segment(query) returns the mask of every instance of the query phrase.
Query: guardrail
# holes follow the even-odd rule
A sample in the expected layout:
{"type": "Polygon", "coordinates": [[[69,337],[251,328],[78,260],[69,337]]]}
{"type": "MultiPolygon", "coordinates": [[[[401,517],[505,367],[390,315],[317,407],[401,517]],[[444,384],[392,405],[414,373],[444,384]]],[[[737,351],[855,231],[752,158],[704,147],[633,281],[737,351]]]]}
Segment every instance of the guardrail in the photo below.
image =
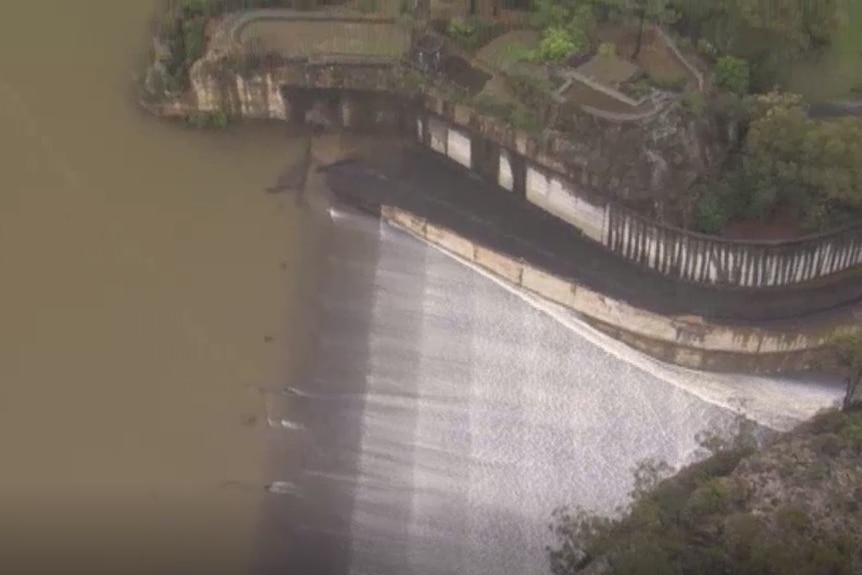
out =
{"type": "Polygon", "coordinates": [[[732,240],[700,234],[660,224],[617,205],[609,205],[605,245],[613,252],[663,274],[696,283],[759,288],[784,286],[812,281],[851,269],[862,264],[862,223],[824,233],[787,241],[763,242],[732,240]]]}

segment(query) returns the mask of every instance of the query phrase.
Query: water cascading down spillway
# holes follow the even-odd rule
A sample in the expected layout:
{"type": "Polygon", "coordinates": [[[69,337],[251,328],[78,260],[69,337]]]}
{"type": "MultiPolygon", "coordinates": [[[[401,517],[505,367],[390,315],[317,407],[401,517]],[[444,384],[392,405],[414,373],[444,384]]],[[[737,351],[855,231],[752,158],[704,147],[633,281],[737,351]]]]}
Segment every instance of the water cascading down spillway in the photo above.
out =
{"type": "Polygon", "coordinates": [[[548,527],[553,509],[566,503],[608,513],[626,501],[633,483],[632,468],[649,456],[679,466],[698,456],[697,432],[730,424],[739,405],[763,425],[782,428],[833,402],[835,391],[812,382],[698,373],[657,363],[594,332],[563,310],[511,289],[446,254],[371,218],[332,209],[332,230],[322,288],[317,295],[320,318],[317,350],[304,380],[284,391],[286,420],[296,424],[282,431],[300,445],[301,460],[281,482],[280,505],[293,572],[390,575],[547,573],[546,545],[552,543],[548,527]]]}

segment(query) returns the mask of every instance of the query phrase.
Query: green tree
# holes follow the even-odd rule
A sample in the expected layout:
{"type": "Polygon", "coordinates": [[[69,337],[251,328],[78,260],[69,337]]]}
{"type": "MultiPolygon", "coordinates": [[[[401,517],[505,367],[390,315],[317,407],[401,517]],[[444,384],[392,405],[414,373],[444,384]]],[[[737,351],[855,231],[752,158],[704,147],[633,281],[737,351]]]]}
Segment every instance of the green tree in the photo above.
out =
{"type": "Polygon", "coordinates": [[[748,62],[739,58],[732,56],[723,56],[718,59],[715,70],[716,85],[740,96],[748,95],[750,85],[750,70],[748,62]]]}
{"type": "MultiPolygon", "coordinates": [[[[713,455],[680,471],[669,479],[651,462],[639,467],[641,487],[635,489],[633,502],[614,519],[603,518],[580,510],[557,510],[551,528],[558,543],[549,549],[552,572],[556,575],[596,574],[615,575],[723,575],[729,573],[744,575],[851,575],[854,555],[858,554],[858,539],[821,516],[815,520],[791,493],[799,486],[798,464],[793,451],[785,448],[773,449],[767,457],[756,456],[749,422],[737,424],[737,438],[730,440],[704,436],[701,441],[709,449],[718,449],[713,455]],[[758,490],[758,475],[776,464],[788,466],[795,471],[786,479],[793,488],[770,489],[765,492],[758,490]]],[[[821,430],[809,430],[805,438],[794,432],[783,446],[801,441],[804,448],[816,449],[817,438],[830,437],[837,442],[835,430],[840,428],[846,444],[861,445],[862,425],[858,424],[854,414],[849,413],[839,418],[828,416],[834,423],[821,430]]],[[[852,491],[857,479],[850,479],[848,490],[852,491]]],[[[844,458],[843,465],[853,465],[853,459],[844,458]]],[[[851,511],[843,514],[843,518],[853,517],[851,511]]]]}
{"type": "Polygon", "coordinates": [[[760,0],[737,0],[736,4],[742,22],[754,29],[768,34],[778,43],[795,53],[804,52],[827,43],[830,36],[837,30],[839,23],[838,0],[771,0],[767,3],[760,0]]]}
{"type": "Polygon", "coordinates": [[[751,102],[752,115],[744,143],[744,169],[755,195],[751,199],[754,215],[764,215],[779,206],[796,210],[801,216],[805,216],[807,225],[814,228],[845,223],[862,213],[862,120],[855,118],[843,118],[832,121],[815,121],[810,119],[797,96],[773,93],[755,97],[751,102]]]}
{"type": "Polygon", "coordinates": [[[827,45],[840,27],[839,0],[671,0],[673,6],[680,14],[677,30],[706,47],[713,47],[722,55],[733,55],[749,62],[752,72],[752,86],[759,91],[768,90],[780,83],[784,71],[800,56],[827,45]]]}
{"type": "Polygon", "coordinates": [[[543,31],[542,37],[539,48],[539,54],[542,61],[559,61],[564,59],[576,51],[577,47],[572,38],[565,29],[558,27],[551,27],[543,31]]]}
{"type": "Polygon", "coordinates": [[[595,33],[597,24],[592,2],[580,2],[576,0],[557,1],[553,0],[538,0],[534,6],[532,18],[534,25],[543,31],[543,36],[538,55],[544,60],[549,61],[561,60],[572,54],[584,52],[589,48],[595,33]]]}

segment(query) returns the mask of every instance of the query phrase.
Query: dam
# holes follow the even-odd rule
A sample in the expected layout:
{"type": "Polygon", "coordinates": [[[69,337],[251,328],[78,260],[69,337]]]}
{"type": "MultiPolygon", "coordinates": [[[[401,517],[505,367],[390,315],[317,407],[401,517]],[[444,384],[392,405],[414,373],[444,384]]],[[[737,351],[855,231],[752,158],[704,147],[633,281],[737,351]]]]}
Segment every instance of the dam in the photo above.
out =
{"type": "Polygon", "coordinates": [[[444,253],[373,218],[337,205],[318,207],[328,230],[319,255],[323,261],[317,289],[310,290],[307,305],[314,308],[316,341],[301,378],[264,391],[271,428],[269,437],[283,461],[275,467],[263,513],[259,573],[284,572],[342,574],[515,574],[548,572],[545,546],[552,543],[548,527],[553,509],[566,503],[609,514],[628,500],[635,464],[651,456],[678,467],[699,457],[698,432],[727,428],[741,410],[765,428],[784,429],[837,400],[840,389],[810,377],[772,378],[695,372],[654,361],[594,331],[564,309],[519,292],[444,253]]]}
{"type": "Polygon", "coordinates": [[[629,462],[652,454],[682,461],[696,448],[691,433],[709,421],[729,421],[727,405],[743,404],[756,420],[781,427],[829,404],[838,393],[813,382],[710,376],[667,369],[603,338],[555,310],[530,302],[435,250],[366,219],[304,213],[283,196],[262,193],[281,165],[302,153],[301,141],[287,137],[281,124],[245,122],[222,133],[203,133],[155,121],[139,111],[126,89],[130,63],[137,58],[153,2],[93,0],[79,3],[44,3],[8,2],[0,22],[0,136],[7,159],[0,181],[0,258],[4,271],[0,301],[0,449],[4,461],[0,487],[0,571],[7,573],[246,573],[254,558],[264,573],[320,573],[490,571],[511,572],[525,564],[545,566],[540,543],[550,508],[568,502],[606,509],[627,492],[629,462]],[[271,387],[264,419],[256,387],[271,387]],[[40,49],[20,50],[39,37],[40,49]],[[517,555],[507,545],[525,546],[517,555]]]}

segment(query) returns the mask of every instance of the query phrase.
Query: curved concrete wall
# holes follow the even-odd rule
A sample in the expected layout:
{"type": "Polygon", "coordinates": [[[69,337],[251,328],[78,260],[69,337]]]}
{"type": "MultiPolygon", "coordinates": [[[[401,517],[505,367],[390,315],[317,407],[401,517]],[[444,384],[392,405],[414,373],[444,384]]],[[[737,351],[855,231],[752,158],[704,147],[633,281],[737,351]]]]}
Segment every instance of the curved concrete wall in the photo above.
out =
{"type": "MultiPolygon", "coordinates": [[[[584,183],[573,179],[557,156],[541,152],[541,147],[527,134],[482,118],[464,104],[451,105],[441,99],[427,96],[415,126],[418,139],[427,146],[463,166],[494,181],[502,189],[512,191],[569,224],[619,256],[676,280],[723,289],[743,289],[754,293],[763,289],[830,284],[835,285],[835,295],[821,295],[815,305],[801,304],[800,313],[808,313],[858,300],[862,282],[848,280],[862,264],[862,226],[788,242],[767,243],[730,241],[663,226],[588,192],[584,183]]],[[[294,103],[286,94],[285,86],[312,91],[319,89],[350,92],[395,90],[397,72],[393,66],[342,65],[336,74],[331,68],[296,64],[258,75],[235,76],[228,89],[212,74],[196,63],[192,78],[196,112],[226,110],[243,117],[292,119],[294,103]]],[[[342,102],[341,125],[351,127],[353,115],[349,100],[342,102]]]]}
{"type": "Polygon", "coordinates": [[[526,164],[526,178],[522,183],[529,201],[570,224],[618,255],[664,275],[688,282],[719,287],[756,289],[803,285],[825,278],[829,281],[844,272],[862,267],[862,225],[785,242],[734,241],[665,226],[608,201],[589,196],[567,175],[560,159],[531,149],[529,136],[516,130],[471,129],[485,124],[475,121],[476,113],[462,104],[447,106],[445,102],[430,99],[426,106],[431,113],[428,121],[444,141],[456,133],[460,149],[456,152],[432,141],[430,147],[474,171],[481,171],[476,161],[461,151],[465,146],[463,138],[479,140],[498,146],[500,157],[494,169],[500,186],[506,189],[518,188],[518,182],[509,183],[512,157],[517,154],[526,164]]]}
{"type": "Polygon", "coordinates": [[[381,216],[388,223],[461,258],[512,284],[572,310],[595,327],[656,358],[682,366],[705,370],[771,372],[806,369],[821,351],[827,340],[830,331],[823,327],[791,333],[754,328],[710,325],[699,318],[673,318],[661,316],[606,297],[573,282],[474,243],[445,228],[431,224],[409,212],[390,206],[383,206],[381,216]]]}

